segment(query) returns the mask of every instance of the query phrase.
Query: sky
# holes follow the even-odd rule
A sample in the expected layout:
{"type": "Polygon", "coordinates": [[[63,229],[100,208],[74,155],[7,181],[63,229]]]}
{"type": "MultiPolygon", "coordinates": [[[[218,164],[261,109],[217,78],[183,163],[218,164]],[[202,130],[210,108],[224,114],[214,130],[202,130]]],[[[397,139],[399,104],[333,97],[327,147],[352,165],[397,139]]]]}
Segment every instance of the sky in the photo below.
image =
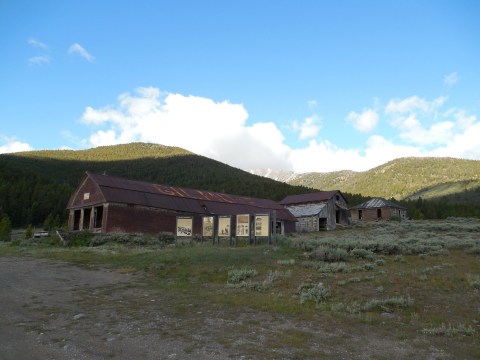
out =
{"type": "Polygon", "coordinates": [[[450,157],[480,160],[480,2],[475,0],[337,0],[245,0],[241,1],[85,0],[56,1],[0,0],[0,153],[34,150],[81,149],[132,142],[147,142],[180,147],[242,169],[270,169],[300,172],[326,172],[340,170],[365,171],[399,157],[424,156],[450,157]]]}

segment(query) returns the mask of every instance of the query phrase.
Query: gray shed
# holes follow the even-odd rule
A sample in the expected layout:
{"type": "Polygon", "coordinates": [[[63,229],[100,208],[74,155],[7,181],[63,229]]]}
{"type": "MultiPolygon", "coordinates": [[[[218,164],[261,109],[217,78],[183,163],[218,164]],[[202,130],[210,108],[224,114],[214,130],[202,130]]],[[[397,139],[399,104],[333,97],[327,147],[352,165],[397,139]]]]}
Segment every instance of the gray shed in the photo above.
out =
{"type": "Polygon", "coordinates": [[[332,191],[325,191],[307,194],[295,195],[288,196],[279,203],[283,205],[297,218],[296,230],[306,232],[317,231],[325,229],[330,231],[340,225],[349,225],[349,220],[347,202],[342,193],[337,190],[332,191]]]}

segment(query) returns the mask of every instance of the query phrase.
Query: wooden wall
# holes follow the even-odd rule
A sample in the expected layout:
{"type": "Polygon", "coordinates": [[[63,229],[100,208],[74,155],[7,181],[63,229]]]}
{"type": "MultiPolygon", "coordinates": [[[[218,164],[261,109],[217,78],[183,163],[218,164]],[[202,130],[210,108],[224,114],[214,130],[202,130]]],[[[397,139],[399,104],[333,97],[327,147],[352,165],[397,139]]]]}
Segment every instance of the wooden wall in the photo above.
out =
{"type": "Polygon", "coordinates": [[[351,209],[350,212],[352,221],[386,221],[390,220],[394,216],[398,217],[401,219],[407,219],[407,213],[405,209],[399,209],[387,207],[381,207],[383,208],[363,209],[351,209]],[[381,214],[378,213],[378,210],[380,210],[381,214]],[[361,211],[361,219],[359,214],[361,211]],[[377,215],[381,215],[380,217],[377,215]]]}

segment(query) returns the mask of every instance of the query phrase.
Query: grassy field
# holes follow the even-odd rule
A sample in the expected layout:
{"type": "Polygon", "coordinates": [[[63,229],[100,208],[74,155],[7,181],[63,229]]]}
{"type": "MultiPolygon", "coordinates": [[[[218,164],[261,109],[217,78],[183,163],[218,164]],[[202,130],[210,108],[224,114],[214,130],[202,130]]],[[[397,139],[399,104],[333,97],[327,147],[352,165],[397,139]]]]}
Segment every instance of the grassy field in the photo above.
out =
{"type": "MultiPolygon", "coordinates": [[[[243,353],[254,358],[277,358],[280,353],[285,358],[316,358],[319,354],[326,358],[345,358],[346,354],[365,354],[356,358],[391,358],[393,345],[398,359],[409,358],[414,354],[419,358],[442,359],[480,359],[480,220],[451,218],[444,221],[406,221],[353,226],[346,229],[310,234],[298,234],[281,238],[276,246],[265,245],[232,247],[207,243],[191,243],[177,246],[155,239],[124,238],[123,242],[89,239],[94,246],[63,247],[51,244],[57,241],[50,238],[50,245],[28,241],[0,244],[0,256],[30,256],[62,260],[86,266],[107,266],[122,272],[132,272],[146,276],[144,286],[170,300],[172,316],[188,319],[191,328],[205,326],[206,319],[201,314],[222,314],[223,324],[213,326],[208,329],[221,346],[234,348],[239,337],[244,338],[243,353]],[[260,346],[251,331],[264,328],[260,346]],[[373,340],[366,344],[366,339],[375,339],[376,351],[371,350],[373,340]],[[282,330],[282,323],[289,324],[288,331],[282,330]],[[275,330],[265,328],[275,323],[275,330]],[[246,318],[251,312],[257,315],[246,318]],[[225,319],[232,319],[229,326],[225,319]],[[283,320],[271,322],[272,318],[283,320]]],[[[191,335],[184,328],[176,335],[184,338],[191,335]]]]}

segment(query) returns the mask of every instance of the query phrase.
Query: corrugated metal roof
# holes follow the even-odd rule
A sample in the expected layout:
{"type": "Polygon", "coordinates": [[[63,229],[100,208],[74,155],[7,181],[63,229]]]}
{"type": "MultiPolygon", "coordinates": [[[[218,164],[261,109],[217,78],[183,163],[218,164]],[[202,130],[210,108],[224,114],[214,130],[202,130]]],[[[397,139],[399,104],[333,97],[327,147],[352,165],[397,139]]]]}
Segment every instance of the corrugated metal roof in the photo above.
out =
{"type": "Polygon", "coordinates": [[[327,204],[326,203],[322,203],[320,204],[310,204],[293,206],[289,206],[287,207],[288,209],[296,218],[310,216],[322,215],[323,210],[326,209],[327,204]]]}
{"type": "Polygon", "coordinates": [[[406,208],[402,206],[391,201],[387,200],[383,198],[375,198],[368,200],[361,204],[352,207],[352,209],[362,209],[377,208],[381,208],[388,207],[393,208],[406,209],[406,208]]]}
{"type": "Polygon", "coordinates": [[[168,209],[185,212],[201,214],[232,215],[247,213],[269,213],[273,210],[276,210],[277,218],[283,220],[296,221],[296,219],[289,211],[279,204],[272,200],[266,199],[251,198],[242,196],[162,185],[112,176],[98,174],[87,171],[86,175],[92,179],[100,188],[107,202],[112,202],[141,205],[151,207],[168,209]]]}
{"type": "Polygon", "coordinates": [[[324,191],[313,193],[302,194],[296,195],[290,195],[286,197],[278,203],[283,205],[296,204],[308,203],[315,202],[322,202],[330,200],[332,197],[338,193],[341,195],[341,192],[338,190],[331,191],[324,191]]]}

